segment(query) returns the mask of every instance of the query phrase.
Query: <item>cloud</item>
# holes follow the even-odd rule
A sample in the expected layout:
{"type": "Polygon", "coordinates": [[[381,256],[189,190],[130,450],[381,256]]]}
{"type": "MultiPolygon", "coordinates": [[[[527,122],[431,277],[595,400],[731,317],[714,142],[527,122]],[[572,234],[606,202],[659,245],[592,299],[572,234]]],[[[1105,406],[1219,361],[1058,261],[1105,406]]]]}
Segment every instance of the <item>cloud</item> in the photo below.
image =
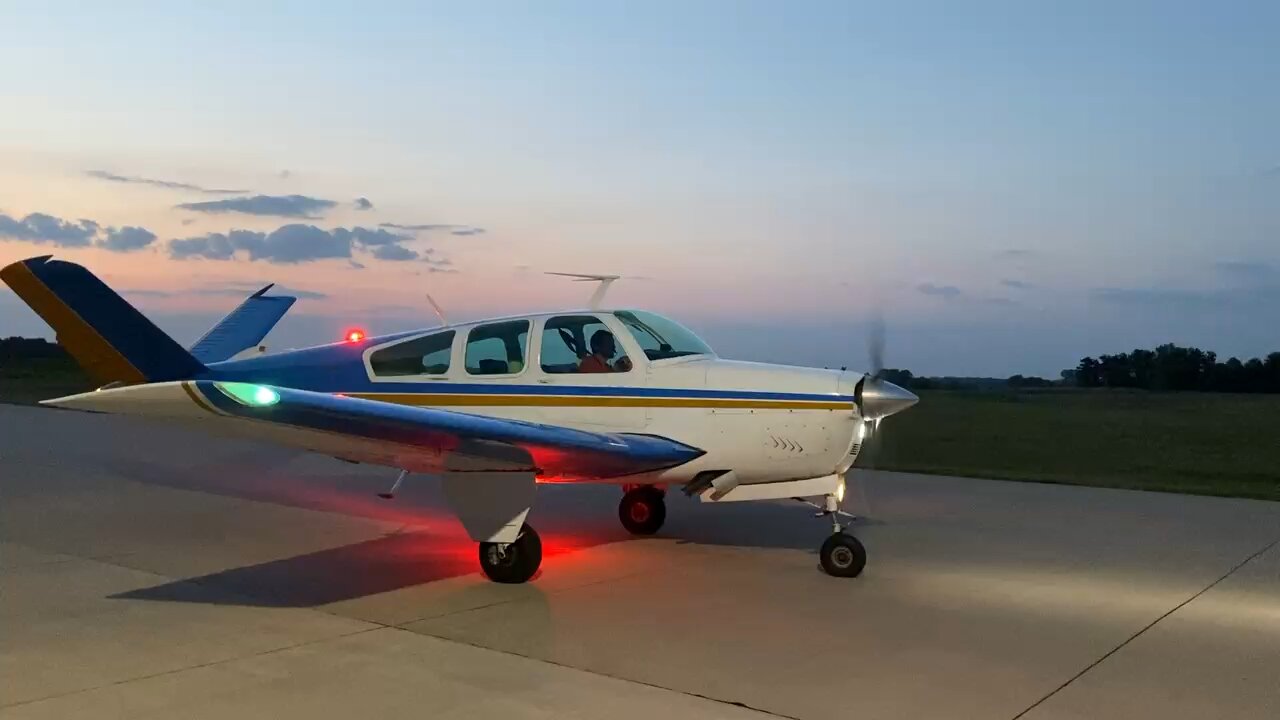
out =
{"type": "Polygon", "coordinates": [[[1012,279],[1005,279],[1000,281],[1002,286],[1020,290],[1031,289],[1035,286],[1023,281],[1012,279]]]}
{"type": "Polygon", "coordinates": [[[356,210],[363,211],[372,210],[374,206],[366,197],[359,197],[354,200],[353,204],[356,210]]]}
{"type": "Polygon", "coordinates": [[[368,251],[376,260],[403,261],[424,258],[432,254],[432,249],[417,250],[406,247],[401,243],[413,240],[410,236],[391,233],[385,230],[359,227],[328,230],[305,224],[288,224],[269,233],[241,230],[171,240],[168,245],[170,257],[181,260],[190,259],[229,260],[246,254],[250,261],[263,261],[280,264],[298,263],[331,258],[346,258],[351,267],[364,268],[363,264],[352,259],[353,250],[368,251]]]}
{"type": "Polygon", "coordinates": [[[1163,308],[1176,307],[1187,309],[1207,309],[1224,307],[1227,303],[1227,295],[1219,291],[1205,291],[1177,288],[1129,288],[1107,287],[1096,289],[1091,293],[1094,298],[1110,304],[1129,306],[1154,306],[1163,308]]]}
{"type": "Polygon", "coordinates": [[[428,272],[433,273],[459,273],[460,271],[452,267],[453,262],[446,258],[433,259],[429,257],[424,259],[428,266],[428,272]]]}
{"type": "Polygon", "coordinates": [[[203,236],[170,240],[168,244],[170,258],[181,260],[192,258],[199,258],[215,260],[229,260],[233,258],[237,248],[231,242],[227,234],[217,233],[210,233],[203,236]]]}
{"type": "Polygon", "coordinates": [[[113,252],[130,252],[148,247],[157,238],[155,234],[141,227],[126,226],[118,229],[112,228],[107,229],[103,238],[98,242],[98,246],[113,252]]]}
{"type": "Polygon", "coordinates": [[[405,261],[417,259],[420,256],[418,252],[400,245],[392,244],[387,245],[378,245],[373,247],[372,253],[373,257],[381,260],[396,261],[405,261]]]}
{"type": "Polygon", "coordinates": [[[0,213],[0,240],[22,241],[70,248],[94,246],[113,252],[132,252],[149,246],[156,240],[156,235],[145,228],[130,226],[119,228],[103,226],[93,220],[83,219],[73,222],[42,213],[32,213],[20,219],[0,213]]]}
{"type": "Polygon", "coordinates": [[[1196,288],[1174,283],[1144,287],[1106,287],[1093,290],[1091,296],[1099,301],[1118,306],[1165,310],[1172,308],[1184,311],[1202,311],[1220,313],[1226,310],[1244,313],[1280,305],[1280,272],[1268,263],[1257,261],[1220,261],[1213,264],[1220,276],[1218,287],[1196,288]]]}
{"type": "Polygon", "coordinates": [[[351,254],[351,243],[337,237],[332,233],[310,225],[289,223],[265,235],[261,233],[243,233],[237,247],[248,251],[250,260],[263,260],[275,263],[293,263],[326,258],[349,258],[351,254]]]}
{"type": "MultiPolygon", "coordinates": [[[[258,291],[269,283],[265,281],[258,282],[248,281],[233,281],[222,284],[206,286],[192,290],[191,294],[218,296],[224,295],[242,297],[258,291]]],[[[269,295],[288,295],[303,299],[325,299],[331,296],[325,293],[276,285],[269,291],[269,295]]]]}
{"type": "Polygon", "coordinates": [[[915,288],[922,294],[930,296],[952,299],[957,298],[962,295],[962,291],[958,287],[947,285],[936,285],[932,283],[922,283],[915,288]]]}
{"type": "Polygon", "coordinates": [[[88,176],[103,180],[120,183],[139,184],[170,189],[193,191],[205,194],[242,194],[250,191],[243,189],[230,189],[208,188],[189,183],[155,179],[117,175],[103,170],[91,170],[86,172],[88,176]]]}
{"type": "Polygon", "coordinates": [[[393,245],[414,239],[411,236],[391,233],[383,229],[370,229],[362,227],[354,227],[349,230],[344,228],[339,228],[332,231],[338,236],[362,246],[370,246],[393,245]]]}
{"type": "Polygon", "coordinates": [[[1215,268],[1224,275],[1236,281],[1251,282],[1259,282],[1274,278],[1277,274],[1275,268],[1265,262],[1255,261],[1220,261],[1215,263],[1215,268]]]}
{"type": "Polygon", "coordinates": [[[73,223],[42,213],[31,213],[19,220],[7,215],[0,214],[0,239],[24,241],[40,244],[50,244],[61,247],[88,247],[98,235],[101,229],[98,223],[83,219],[73,223]]]}
{"type": "Polygon", "coordinates": [[[401,224],[385,222],[379,224],[379,227],[403,230],[413,232],[429,232],[442,231],[457,236],[470,236],[485,233],[485,229],[473,226],[446,224],[401,224]]]}
{"type": "Polygon", "coordinates": [[[190,211],[208,213],[238,213],[252,215],[317,219],[320,213],[337,205],[335,201],[300,195],[274,196],[256,195],[221,200],[178,204],[176,208],[190,211]]]}

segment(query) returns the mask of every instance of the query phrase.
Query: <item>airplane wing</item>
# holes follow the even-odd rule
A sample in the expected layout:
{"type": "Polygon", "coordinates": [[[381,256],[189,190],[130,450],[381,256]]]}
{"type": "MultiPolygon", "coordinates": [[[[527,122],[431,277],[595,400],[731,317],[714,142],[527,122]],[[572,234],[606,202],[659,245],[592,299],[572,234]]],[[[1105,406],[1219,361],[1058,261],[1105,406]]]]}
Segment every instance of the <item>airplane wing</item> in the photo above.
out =
{"type": "Polygon", "coordinates": [[[295,302],[297,298],[290,296],[266,296],[265,294],[274,284],[269,284],[251,295],[239,306],[220,321],[191,346],[190,353],[202,363],[218,362],[229,359],[241,351],[256,346],[272,329],[295,302]]]}
{"type": "Polygon", "coordinates": [[[101,390],[44,401],[49,406],[158,418],[187,423],[214,432],[262,440],[351,460],[389,466],[417,472],[532,472],[540,476],[571,480],[605,479],[674,467],[699,457],[704,451],[666,438],[637,434],[608,434],[315,392],[246,383],[196,380],[154,383],[101,390]]]}

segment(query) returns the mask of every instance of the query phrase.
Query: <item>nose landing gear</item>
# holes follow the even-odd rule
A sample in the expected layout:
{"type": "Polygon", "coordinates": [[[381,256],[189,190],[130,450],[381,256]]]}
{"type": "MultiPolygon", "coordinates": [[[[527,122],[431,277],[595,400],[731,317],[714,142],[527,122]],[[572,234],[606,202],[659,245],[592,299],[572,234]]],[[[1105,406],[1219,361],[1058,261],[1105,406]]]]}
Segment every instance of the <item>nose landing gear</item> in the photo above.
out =
{"type": "Polygon", "coordinates": [[[827,574],[837,577],[858,577],[865,567],[867,559],[866,549],[855,536],[844,531],[840,521],[841,516],[851,518],[855,517],[840,510],[838,497],[833,494],[827,494],[823,505],[819,506],[813,503],[807,503],[820,509],[816,517],[830,516],[832,522],[833,532],[821,545],[819,552],[821,566],[827,574]]]}
{"type": "Polygon", "coordinates": [[[628,488],[619,505],[619,518],[625,529],[636,535],[651,535],[657,532],[664,523],[666,514],[664,490],[651,485],[640,485],[628,488]]]}

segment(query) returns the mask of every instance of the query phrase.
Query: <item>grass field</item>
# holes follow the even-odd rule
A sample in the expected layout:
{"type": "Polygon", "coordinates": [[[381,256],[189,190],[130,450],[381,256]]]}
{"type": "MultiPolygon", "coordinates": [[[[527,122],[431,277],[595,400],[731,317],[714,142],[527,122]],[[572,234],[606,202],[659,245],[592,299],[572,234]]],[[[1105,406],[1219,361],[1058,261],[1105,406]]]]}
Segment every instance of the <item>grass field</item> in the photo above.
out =
{"type": "Polygon", "coordinates": [[[42,359],[0,364],[0,402],[29,404],[42,400],[92,390],[94,385],[78,366],[69,360],[42,359]]]}
{"type": "Polygon", "coordinates": [[[922,391],[919,405],[882,423],[880,445],[868,459],[879,469],[1280,500],[1280,396],[1097,390],[1046,390],[1015,392],[922,391]]]}
{"type": "MultiPolygon", "coordinates": [[[[1280,500],[1280,396],[1057,389],[1049,390],[967,392],[953,391],[922,391],[919,405],[882,423],[878,448],[867,447],[857,465],[889,470],[1257,498],[1280,500]]],[[[32,403],[39,400],[89,390],[93,385],[73,363],[49,361],[0,368],[0,402],[32,403]]]]}

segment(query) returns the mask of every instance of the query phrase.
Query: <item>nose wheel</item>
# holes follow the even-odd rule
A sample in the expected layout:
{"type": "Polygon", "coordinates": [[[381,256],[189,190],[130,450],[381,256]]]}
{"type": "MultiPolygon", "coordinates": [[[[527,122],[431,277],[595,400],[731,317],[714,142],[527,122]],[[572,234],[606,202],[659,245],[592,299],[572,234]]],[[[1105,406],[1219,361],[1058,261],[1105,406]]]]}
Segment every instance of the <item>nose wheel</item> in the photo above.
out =
{"type": "Polygon", "coordinates": [[[482,569],[488,578],[496,582],[517,584],[527,582],[539,568],[542,555],[540,538],[531,525],[525,523],[515,542],[507,543],[479,542],[479,558],[482,569]]]}
{"type": "Polygon", "coordinates": [[[830,575],[837,577],[856,577],[861,573],[865,566],[867,558],[865,548],[857,538],[845,532],[837,532],[830,535],[820,548],[820,561],[823,569],[830,575]]]}
{"type": "Polygon", "coordinates": [[[619,506],[619,518],[623,526],[631,533],[637,535],[652,535],[662,527],[666,517],[665,493],[660,489],[649,484],[630,488],[624,495],[619,506]]]}

